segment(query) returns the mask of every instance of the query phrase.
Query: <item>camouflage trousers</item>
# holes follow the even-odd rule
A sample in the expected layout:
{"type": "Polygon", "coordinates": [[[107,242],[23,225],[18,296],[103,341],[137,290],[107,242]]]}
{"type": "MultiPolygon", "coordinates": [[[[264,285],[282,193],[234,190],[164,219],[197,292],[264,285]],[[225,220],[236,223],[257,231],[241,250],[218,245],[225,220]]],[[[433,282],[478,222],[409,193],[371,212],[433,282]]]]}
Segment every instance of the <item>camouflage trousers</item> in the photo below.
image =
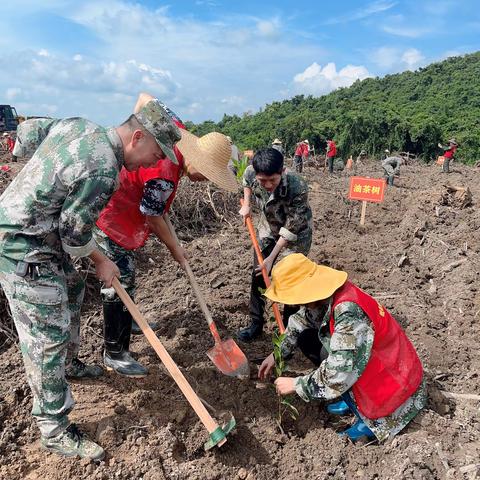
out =
{"type": "Polygon", "coordinates": [[[75,405],[70,388],[65,378],[65,366],[78,352],[80,321],[80,310],[84,293],[84,282],[67,257],[61,262],[35,264],[23,278],[15,273],[17,262],[2,257],[2,270],[0,274],[0,282],[8,301],[19,339],[19,343],[29,384],[33,395],[33,405],[32,414],[36,419],[42,436],[49,437],[57,435],[69,425],[68,414],[75,405]]]}
{"type": "MultiPolygon", "coordinates": [[[[117,265],[120,271],[120,282],[132,299],[134,298],[135,288],[135,264],[134,251],[125,249],[113,241],[99,228],[95,227],[93,233],[93,237],[99,250],[117,265]]],[[[101,288],[102,302],[116,302],[123,303],[113,288],[101,288]]]]}

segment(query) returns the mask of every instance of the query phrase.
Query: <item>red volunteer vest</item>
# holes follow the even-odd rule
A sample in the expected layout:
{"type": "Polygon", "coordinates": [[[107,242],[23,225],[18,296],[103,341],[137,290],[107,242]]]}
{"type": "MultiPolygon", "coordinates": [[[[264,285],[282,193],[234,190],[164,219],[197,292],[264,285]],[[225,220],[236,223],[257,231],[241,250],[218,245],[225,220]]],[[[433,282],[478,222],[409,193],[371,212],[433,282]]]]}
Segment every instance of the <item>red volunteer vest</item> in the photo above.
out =
{"type": "Polygon", "coordinates": [[[332,142],[328,142],[329,146],[329,150],[327,154],[328,157],[335,157],[336,155],[336,146],[335,142],[331,141],[332,142]]]}
{"type": "Polygon", "coordinates": [[[146,221],[146,217],[139,211],[145,183],[149,180],[159,178],[174,182],[174,189],[167,202],[165,212],[168,212],[175,195],[183,170],[183,157],[175,145],[174,149],[179,165],[175,165],[168,158],[159,160],[155,166],[147,168],[142,167],[136,171],[129,172],[123,167],[120,173],[119,180],[120,186],[115,192],[107,205],[101,212],[96,224],[110,239],[127,250],[134,250],[144,245],[151,231],[146,221]]]}
{"type": "Polygon", "coordinates": [[[422,365],[414,347],[394,318],[373,298],[348,281],[333,295],[332,313],[330,319],[330,333],[334,333],[335,324],[333,314],[334,307],[340,303],[350,301],[360,306],[372,322],[374,330],[374,340],[370,358],[364,371],[352,388],[353,394],[359,410],[367,418],[374,419],[386,416],[392,413],[408,399],[417,389],[422,381],[423,373],[422,365]]]}
{"type": "Polygon", "coordinates": [[[454,146],[449,149],[450,150],[445,151],[444,156],[446,158],[453,158],[453,157],[456,151],[457,147],[458,146],[454,146]]]}

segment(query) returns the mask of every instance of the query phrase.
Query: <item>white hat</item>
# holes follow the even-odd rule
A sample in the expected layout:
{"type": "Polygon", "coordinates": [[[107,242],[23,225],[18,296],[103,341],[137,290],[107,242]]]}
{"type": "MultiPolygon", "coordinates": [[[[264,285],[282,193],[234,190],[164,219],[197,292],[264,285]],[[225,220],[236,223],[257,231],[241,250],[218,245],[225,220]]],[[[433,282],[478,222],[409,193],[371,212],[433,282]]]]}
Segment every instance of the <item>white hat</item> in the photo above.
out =
{"type": "Polygon", "coordinates": [[[275,138],[272,143],[273,144],[282,144],[282,141],[280,139],[276,138],[275,138]]]}
{"type": "Polygon", "coordinates": [[[308,139],[305,139],[304,142],[305,143],[309,144],[309,143],[308,139]]]}

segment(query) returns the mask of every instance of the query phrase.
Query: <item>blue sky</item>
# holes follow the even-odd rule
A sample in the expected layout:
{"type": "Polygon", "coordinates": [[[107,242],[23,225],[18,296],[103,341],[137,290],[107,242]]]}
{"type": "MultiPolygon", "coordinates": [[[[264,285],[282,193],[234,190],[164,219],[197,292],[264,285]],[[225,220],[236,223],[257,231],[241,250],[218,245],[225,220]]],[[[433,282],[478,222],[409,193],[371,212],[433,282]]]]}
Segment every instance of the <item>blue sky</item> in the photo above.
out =
{"type": "Polygon", "coordinates": [[[147,91],[163,100],[184,120],[218,120],[226,113],[230,114],[256,111],[267,103],[301,94],[321,95],[364,78],[415,69],[438,60],[480,50],[480,11],[477,0],[428,0],[322,1],[184,0],[175,2],[114,0],[3,0],[0,18],[0,102],[14,105],[19,113],[28,115],[83,116],[104,125],[116,124],[129,116],[139,91],[147,91]]]}

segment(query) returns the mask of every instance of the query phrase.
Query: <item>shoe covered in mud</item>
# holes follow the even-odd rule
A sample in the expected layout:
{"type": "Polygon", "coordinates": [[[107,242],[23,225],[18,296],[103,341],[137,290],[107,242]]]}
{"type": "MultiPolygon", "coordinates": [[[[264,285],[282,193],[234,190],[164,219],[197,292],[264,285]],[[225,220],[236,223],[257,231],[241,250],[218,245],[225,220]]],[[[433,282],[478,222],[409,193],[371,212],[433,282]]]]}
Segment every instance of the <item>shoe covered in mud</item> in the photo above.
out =
{"type": "Polygon", "coordinates": [[[365,438],[369,440],[372,440],[376,438],[374,434],[362,420],[358,419],[353,425],[344,431],[340,433],[341,436],[345,435],[349,437],[353,442],[357,441],[362,438],[365,438]]]}
{"type": "Polygon", "coordinates": [[[345,415],[349,413],[351,413],[351,411],[348,405],[345,401],[342,400],[337,402],[329,404],[326,408],[328,413],[332,414],[333,415],[345,415]]]}
{"type": "Polygon", "coordinates": [[[63,456],[70,457],[78,456],[81,458],[87,458],[95,461],[99,461],[103,459],[105,455],[103,448],[88,438],[85,434],[81,432],[75,424],[71,424],[68,428],[55,437],[46,438],[42,436],[41,441],[42,447],[47,450],[63,456]]]}
{"type": "MultiPolygon", "coordinates": [[[[142,331],[138,325],[135,321],[136,320],[132,320],[131,334],[135,335],[139,335],[142,334],[142,331]]],[[[160,326],[159,322],[149,322],[149,324],[150,328],[154,331],[158,330],[160,326]]]]}
{"type": "Polygon", "coordinates": [[[103,375],[103,370],[100,366],[96,365],[88,365],[83,362],[77,358],[72,360],[71,365],[66,368],[66,378],[79,380],[84,379],[94,379],[99,377],[103,375]]]}
{"type": "Polygon", "coordinates": [[[237,337],[239,341],[245,342],[249,342],[257,338],[262,334],[263,328],[263,324],[252,322],[250,326],[246,328],[242,329],[237,333],[237,337]]]}
{"type": "Polygon", "coordinates": [[[125,351],[119,353],[115,353],[104,351],[104,364],[107,370],[112,371],[112,370],[121,375],[136,378],[143,378],[148,374],[148,370],[132,357],[129,352],[125,351]]]}

